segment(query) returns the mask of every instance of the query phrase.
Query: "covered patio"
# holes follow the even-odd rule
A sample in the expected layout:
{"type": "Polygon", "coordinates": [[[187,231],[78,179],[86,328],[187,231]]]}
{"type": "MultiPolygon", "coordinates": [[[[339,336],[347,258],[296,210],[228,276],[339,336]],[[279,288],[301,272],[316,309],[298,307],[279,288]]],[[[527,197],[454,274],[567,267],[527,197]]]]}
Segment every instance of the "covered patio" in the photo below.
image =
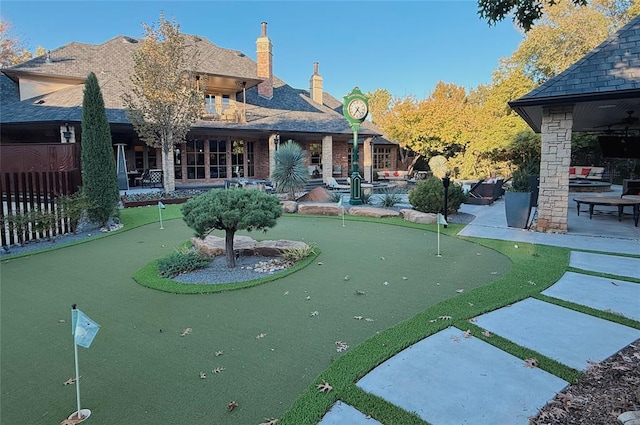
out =
{"type": "Polygon", "coordinates": [[[617,151],[613,156],[640,159],[640,91],[640,15],[566,70],[525,95],[509,104],[529,125],[536,132],[542,134],[542,142],[540,172],[540,191],[538,201],[538,216],[536,231],[563,233],[572,231],[569,218],[576,208],[569,190],[569,170],[571,163],[571,137],[573,132],[597,132],[602,135],[601,144],[617,151]]]}

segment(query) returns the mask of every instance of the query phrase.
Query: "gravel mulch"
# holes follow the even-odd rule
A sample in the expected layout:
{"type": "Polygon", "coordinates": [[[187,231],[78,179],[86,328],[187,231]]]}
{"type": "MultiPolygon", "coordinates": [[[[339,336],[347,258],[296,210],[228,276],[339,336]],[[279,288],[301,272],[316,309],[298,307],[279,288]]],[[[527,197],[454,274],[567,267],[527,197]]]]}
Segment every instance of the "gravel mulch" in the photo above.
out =
{"type": "Polygon", "coordinates": [[[580,380],[560,393],[543,408],[536,417],[530,419],[530,425],[611,425],[618,424],[617,416],[628,411],[640,410],[640,339],[603,362],[591,365],[580,380]]]}

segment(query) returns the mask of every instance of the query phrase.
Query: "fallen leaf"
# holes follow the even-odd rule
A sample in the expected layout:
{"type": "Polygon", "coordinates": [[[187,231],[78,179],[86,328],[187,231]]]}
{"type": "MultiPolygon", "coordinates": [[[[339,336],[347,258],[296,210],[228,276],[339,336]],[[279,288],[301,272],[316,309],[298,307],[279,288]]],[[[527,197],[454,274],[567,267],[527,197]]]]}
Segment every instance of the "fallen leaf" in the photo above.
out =
{"type": "Polygon", "coordinates": [[[537,284],[533,281],[529,280],[528,283],[529,284],[534,286],[537,284]]]}
{"type": "Polygon", "coordinates": [[[370,318],[365,318],[365,321],[368,322],[372,322],[375,320],[370,318]]]}
{"type": "Polygon", "coordinates": [[[473,303],[469,302],[468,301],[468,305],[471,307],[475,306],[474,305],[473,303]]]}
{"type": "Polygon", "coordinates": [[[323,262],[318,262],[317,265],[323,265],[323,262]]]}
{"type": "Polygon", "coordinates": [[[458,289],[454,292],[459,293],[463,293],[464,291],[464,289],[458,289]]]}
{"type": "Polygon", "coordinates": [[[357,295],[365,295],[365,291],[362,291],[358,290],[354,293],[357,295]]]}
{"type": "Polygon", "coordinates": [[[539,367],[538,366],[538,360],[534,358],[527,358],[529,359],[525,359],[525,366],[531,368],[539,367]]]}
{"type": "Polygon", "coordinates": [[[308,300],[311,300],[311,296],[308,296],[304,299],[308,300]]]}
{"type": "Polygon", "coordinates": [[[481,253],[477,252],[476,255],[481,256],[479,255],[483,255],[481,253]]]}
{"type": "Polygon", "coordinates": [[[219,356],[223,355],[223,351],[221,350],[219,351],[217,351],[214,353],[216,357],[219,356]]]}
{"type": "Polygon", "coordinates": [[[284,294],[284,295],[288,295],[289,293],[289,291],[285,291],[284,294]]]}
{"type": "Polygon", "coordinates": [[[439,319],[442,320],[450,320],[453,318],[450,316],[446,316],[447,315],[443,316],[439,316],[439,319]]]}
{"type": "Polygon", "coordinates": [[[384,283],[382,284],[386,286],[390,284],[389,283],[388,281],[384,281],[386,282],[382,282],[384,283]]]}
{"type": "Polygon", "coordinates": [[[185,328],[181,333],[180,337],[181,336],[183,337],[191,333],[192,329],[193,328],[185,328]]]}
{"type": "Polygon", "coordinates": [[[470,318],[468,321],[471,323],[476,323],[477,321],[477,317],[472,317],[474,318],[470,318]]]}
{"type": "Polygon", "coordinates": [[[404,280],[405,280],[409,279],[405,276],[402,276],[403,281],[404,280]]]}
{"type": "Polygon", "coordinates": [[[344,280],[347,281],[351,278],[349,277],[351,276],[347,275],[345,277],[344,275],[344,280]]]}
{"type": "Polygon", "coordinates": [[[382,260],[386,260],[384,259],[386,258],[381,256],[380,259],[382,260]]]}
{"type": "Polygon", "coordinates": [[[428,321],[431,323],[433,323],[437,322],[437,319],[433,319],[428,321]]]}
{"type": "Polygon", "coordinates": [[[363,316],[354,316],[354,319],[358,320],[362,320],[363,318],[363,316]]]}
{"type": "Polygon", "coordinates": [[[611,281],[611,284],[615,286],[620,286],[618,284],[613,281],[611,281]]]}
{"type": "Polygon", "coordinates": [[[489,273],[492,275],[496,275],[499,273],[495,271],[494,271],[489,273]]]}
{"type": "Polygon", "coordinates": [[[456,336],[451,336],[451,338],[454,342],[458,343],[460,342],[460,338],[456,336]]]}
{"type": "Polygon", "coordinates": [[[200,379],[206,379],[206,373],[202,371],[200,371],[199,375],[200,379]]]}
{"type": "Polygon", "coordinates": [[[238,403],[235,401],[231,401],[227,406],[227,411],[231,412],[232,411],[237,407],[238,407],[238,403]]]}
{"type": "Polygon", "coordinates": [[[492,333],[487,330],[484,330],[482,333],[482,335],[488,338],[492,337],[493,336],[492,333]]]}
{"type": "Polygon", "coordinates": [[[327,393],[331,392],[333,389],[333,388],[330,384],[325,381],[322,381],[322,383],[317,385],[317,389],[318,388],[320,392],[327,393]]]}
{"type": "Polygon", "coordinates": [[[261,333],[255,337],[257,338],[255,339],[260,339],[264,338],[267,334],[265,333],[261,333]]]}
{"type": "Polygon", "coordinates": [[[337,346],[336,350],[337,352],[341,352],[346,351],[349,347],[347,344],[341,341],[336,341],[336,346],[337,346]]]}
{"type": "Polygon", "coordinates": [[[265,418],[265,422],[258,424],[261,425],[273,425],[277,424],[278,420],[278,419],[273,418],[269,419],[265,418]]]}
{"type": "Polygon", "coordinates": [[[314,311],[310,313],[311,317],[314,317],[319,316],[319,312],[318,311],[314,311]]]}
{"type": "Polygon", "coordinates": [[[65,323],[67,322],[63,319],[60,319],[59,321],[58,319],[58,323],[65,323]]]}
{"type": "MultiPolygon", "coordinates": [[[[76,382],[76,378],[74,377],[69,378],[66,382],[65,380],[64,385],[71,385],[75,383],[76,382]]],[[[79,379],[81,377],[80,375],[79,379]]]]}
{"type": "Polygon", "coordinates": [[[212,373],[216,374],[220,373],[226,369],[223,367],[216,367],[216,368],[212,370],[212,373]]]}
{"type": "Polygon", "coordinates": [[[472,337],[472,334],[471,330],[467,330],[463,332],[463,337],[468,338],[472,337]]]}

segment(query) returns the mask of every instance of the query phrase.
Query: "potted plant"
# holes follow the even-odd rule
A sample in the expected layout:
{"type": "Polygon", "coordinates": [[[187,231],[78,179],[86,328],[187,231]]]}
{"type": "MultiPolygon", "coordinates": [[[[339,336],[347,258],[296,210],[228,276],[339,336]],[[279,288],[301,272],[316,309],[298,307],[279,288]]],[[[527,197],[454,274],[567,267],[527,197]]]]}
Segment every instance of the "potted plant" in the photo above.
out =
{"type": "Polygon", "coordinates": [[[513,174],[511,185],[505,195],[505,208],[507,223],[508,227],[522,228],[526,228],[527,226],[531,210],[532,195],[530,189],[528,175],[526,171],[522,169],[517,169],[513,174]]]}

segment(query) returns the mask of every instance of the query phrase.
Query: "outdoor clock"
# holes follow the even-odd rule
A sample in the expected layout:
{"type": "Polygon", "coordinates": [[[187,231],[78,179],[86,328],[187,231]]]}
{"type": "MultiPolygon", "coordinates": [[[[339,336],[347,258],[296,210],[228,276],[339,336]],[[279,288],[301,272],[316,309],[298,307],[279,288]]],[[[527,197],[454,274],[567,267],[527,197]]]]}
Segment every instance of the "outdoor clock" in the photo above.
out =
{"type": "Polygon", "coordinates": [[[344,97],[344,102],[343,113],[345,117],[350,123],[353,126],[359,126],[366,118],[369,112],[368,101],[365,95],[361,92],[359,88],[355,87],[349,94],[344,97]]]}
{"type": "Polygon", "coordinates": [[[368,107],[364,100],[358,98],[354,98],[348,105],[348,112],[351,117],[356,120],[360,120],[364,119],[367,115],[368,111],[368,107]]]}

